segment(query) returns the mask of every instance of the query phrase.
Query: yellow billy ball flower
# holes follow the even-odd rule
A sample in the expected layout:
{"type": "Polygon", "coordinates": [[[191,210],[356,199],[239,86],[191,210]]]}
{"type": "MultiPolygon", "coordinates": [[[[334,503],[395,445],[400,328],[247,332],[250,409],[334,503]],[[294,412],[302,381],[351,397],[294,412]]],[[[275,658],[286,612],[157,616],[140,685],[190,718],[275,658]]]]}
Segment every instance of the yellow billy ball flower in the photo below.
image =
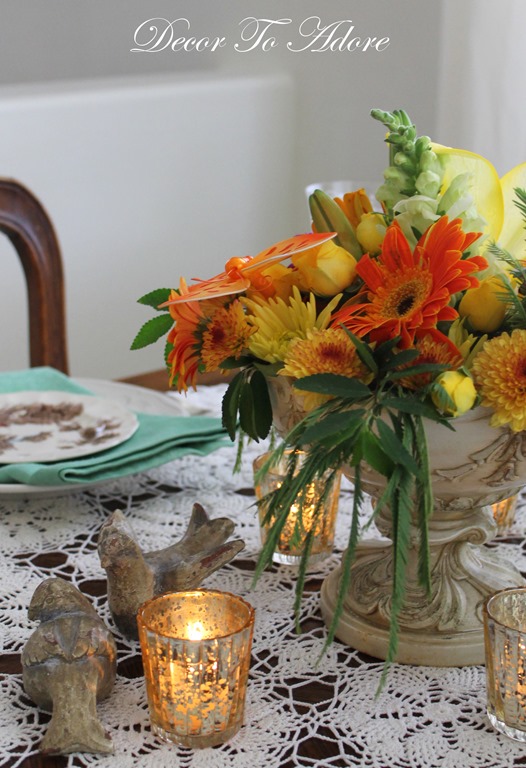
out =
{"type": "Polygon", "coordinates": [[[471,377],[459,371],[446,371],[439,376],[436,382],[436,389],[432,395],[433,403],[444,413],[455,417],[459,416],[472,408],[475,402],[477,395],[474,383],[471,377]],[[453,405],[444,405],[445,401],[444,394],[448,396],[453,405]]]}
{"type": "Polygon", "coordinates": [[[496,331],[501,325],[504,319],[507,304],[503,297],[506,289],[499,275],[494,275],[481,281],[478,287],[467,290],[458,307],[459,316],[466,318],[474,330],[489,333],[496,331]]]}
{"type": "Polygon", "coordinates": [[[508,425],[515,432],[526,430],[526,329],[514,329],[511,334],[505,333],[486,342],[475,358],[472,367],[473,377],[482,397],[482,405],[490,407],[494,410],[490,424],[495,427],[508,425]]]}
{"type": "Polygon", "coordinates": [[[356,229],[356,235],[358,240],[364,251],[372,255],[376,255],[380,252],[382,243],[386,232],[386,226],[384,218],[381,214],[375,213],[368,213],[363,215],[356,229]]]}
{"type": "Polygon", "coordinates": [[[332,241],[328,241],[320,246],[299,253],[292,256],[292,262],[302,277],[305,288],[320,296],[334,296],[352,284],[356,276],[356,260],[349,252],[332,241]]]}
{"type": "MultiPolygon", "coordinates": [[[[343,328],[328,328],[326,329],[312,329],[307,332],[306,338],[298,338],[292,341],[288,347],[284,360],[284,367],[279,371],[279,375],[288,376],[298,379],[314,374],[323,373],[332,373],[347,377],[351,379],[356,378],[365,383],[369,383],[373,379],[373,374],[362,362],[352,341],[343,328]]],[[[303,403],[306,410],[311,410],[327,400],[327,396],[302,390],[298,390],[303,397],[303,403]]]]}

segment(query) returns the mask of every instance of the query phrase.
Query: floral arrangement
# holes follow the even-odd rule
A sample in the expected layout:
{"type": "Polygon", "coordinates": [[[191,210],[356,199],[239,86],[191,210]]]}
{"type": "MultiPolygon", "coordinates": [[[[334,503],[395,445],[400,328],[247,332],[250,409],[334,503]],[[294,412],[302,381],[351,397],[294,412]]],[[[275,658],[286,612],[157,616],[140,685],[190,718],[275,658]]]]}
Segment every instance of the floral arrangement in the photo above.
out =
{"type": "MultiPolygon", "coordinates": [[[[177,290],[157,289],[139,300],[160,312],[140,329],[132,348],[139,348],[167,334],[166,358],[171,384],[181,392],[196,384],[197,373],[236,370],[223,401],[223,422],[233,440],[238,428],[255,441],[268,435],[273,420],[268,385],[285,376],[301,397],[306,414],[276,450],[272,460],[277,462],[286,443],[308,453],[298,470],[293,452],[289,468],[289,479],[266,503],[274,525],[258,565],[258,574],[270,560],[287,512],[303,485],[346,464],[351,469],[355,485],[354,512],[340,590],[342,602],[357,541],[364,463],[385,477],[385,489],[375,508],[387,505],[392,513],[395,553],[389,659],[396,653],[396,617],[403,600],[409,525],[415,509],[421,531],[419,579],[424,589],[430,589],[427,522],[433,506],[424,426],[426,418],[454,429],[455,418],[480,404],[491,409],[491,424],[519,431],[526,429],[526,282],[524,230],[526,215],[526,163],[500,179],[490,162],[473,153],[444,147],[417,133],[405,111],[372,111],[372,117],[386,126],[390,160],[376,196],[382,210],[375,210],[363,188],[333,199],[318,189],[309,199],[314,231],[279,243],[253,258],[231,258],[221,275],[188,285],[182,278],[177,290]]],[[[297,582],[300,595],[306,571],[302,568],[297,582]]]]}

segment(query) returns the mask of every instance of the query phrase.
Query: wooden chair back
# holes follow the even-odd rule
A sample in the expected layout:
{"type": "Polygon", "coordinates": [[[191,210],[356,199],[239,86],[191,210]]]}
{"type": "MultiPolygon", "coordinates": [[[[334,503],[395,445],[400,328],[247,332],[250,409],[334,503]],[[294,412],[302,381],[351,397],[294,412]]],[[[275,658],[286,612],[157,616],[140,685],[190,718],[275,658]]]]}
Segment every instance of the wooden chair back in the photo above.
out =
{"type": "Polygon", "coordinates": [[[39,200],[27,189],[17,181],[9,179],[0,179],[0,229],[9,239],[17,252],[22,264],[26,279],[28,299],[30,367],[51,366],[67,374],[68,371],[63,265],[59,245],[51,220],[39,200]]]}

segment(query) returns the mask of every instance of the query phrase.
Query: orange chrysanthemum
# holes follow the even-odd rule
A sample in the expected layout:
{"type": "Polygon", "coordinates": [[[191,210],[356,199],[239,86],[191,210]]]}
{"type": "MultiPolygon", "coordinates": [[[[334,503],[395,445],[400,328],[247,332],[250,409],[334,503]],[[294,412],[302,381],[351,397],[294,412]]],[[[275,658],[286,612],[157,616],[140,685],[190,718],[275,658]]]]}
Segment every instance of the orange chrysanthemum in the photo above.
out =
{"type": "Polygon", "coordinates": [[[463,233],[460,218],[450,221],[444,215],[427,229],[412,252],[399,224],[395,221],[387,228],[380,255],[376,260],[365,254],[358,263],[357,272],[364,281],[365,287],[352,303],[342,308],[335,316],[333,325],[343,324],[360,338],[369,334],[369,340],[380,342],[400,336],[402,349],[411,346],[417,328],[434,328],[439,321],[456,319],[458,312],[449,305],[452,294],[478,285],[478,279],[472,274],[488,266],[486,260],[478,256],[462,259],[463,252],[479,237],[481,233],[463,233]]]}
{"type": "Polygon", "coordinates": [[[202,335],[201,359],[205,366],[206,371],[209,372],[217,370],[221,362],[228,357],[238,358],[246,347],[250,335],[257,329],[248,325],[243,307],[239,300],[234,300],[231,304],[215,310],[202,335]]]}
{"type": "MultiPolygon", "coordinates": [[[[353,342],[342,328],[332,328],[323,330],[309,330],[306,338],[294,340],[289,346],[280,375],[290,376],[296,379],[319,373],[332,373],[359,379],[367,383],[371,380],[372,374],[360,360],[353,342]]],[[[325,401],[328,397],[302,391],[304,398],[304,408],[310,410],[325,401]]]]}
{"type": "Polygon", "coordinates": [[[516,329],[510,335],[505,333],[486,342],[481,352],[477,354],[473,363],[472,372],[476,387],[482,397],[482,405],[493,408],[494,412],[490,422],[495,427],[509,425],[512,431],[518,432],[526,429],[526,330],[516,329]]]}
{"type": "MultiPolygon", "coordinates": [[[[450,339],[436,329],[419,330],[415,331],[414,347],[420,353],[410,365],[412,366],[426,364],[438,364],[447,366],[449,370],[457,370],[463,363],[463,357],[460,351],[450,339]]],[[[401,385],[411,389],[419,389],[429,384],[436,374],[429,372],[406,377],[400,380],[401,385]]]]}

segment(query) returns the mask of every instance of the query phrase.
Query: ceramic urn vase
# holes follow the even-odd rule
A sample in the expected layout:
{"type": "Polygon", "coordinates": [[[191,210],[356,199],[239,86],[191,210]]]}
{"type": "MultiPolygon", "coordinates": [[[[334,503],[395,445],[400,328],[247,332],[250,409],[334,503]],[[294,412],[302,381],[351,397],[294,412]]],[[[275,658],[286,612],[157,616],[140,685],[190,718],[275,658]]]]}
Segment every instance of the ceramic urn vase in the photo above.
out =
{"type": "MultiPolygon", "coordinates": [[[[485,545],[496,535],[496,525],[489,505],[517,493],[526,481],[526,434],[489,426],[491,411],[480,407],[452,421],[455,431],[428,420],[426,427],[434,502],[434,510],[429,523],[432,587],[429,597],[417,582],[418,548],[419,533],[416,524],[412,528],[405,601],[399,620],[398,662],[434,666],[463,666],[484,663],[482,605],[487,596],[501,589],[526,583],[517,569],[485,545]]],[[[378,658],[386,658],[388,644],[392,580],[392,544],[389,538],[392,523],[387,509],[376,517],[377,526],[386,539],[363,539],[358,546],[343,612],[336,630],[337,637],[352,647],[378,658]]],[[[270,383],[276,428],[283,436],[303,415],[301,396],[296,393],[287,379],[278,377],[270,383]]],[[[339,567],[322,583],[321,608],[326,623],[330,624],[334,613],[341,574],[339,567]]],[[[374,498],[380,495],[384,486],[384,477],[365,467],[362,478],[364,490],[374,498]]]]}

